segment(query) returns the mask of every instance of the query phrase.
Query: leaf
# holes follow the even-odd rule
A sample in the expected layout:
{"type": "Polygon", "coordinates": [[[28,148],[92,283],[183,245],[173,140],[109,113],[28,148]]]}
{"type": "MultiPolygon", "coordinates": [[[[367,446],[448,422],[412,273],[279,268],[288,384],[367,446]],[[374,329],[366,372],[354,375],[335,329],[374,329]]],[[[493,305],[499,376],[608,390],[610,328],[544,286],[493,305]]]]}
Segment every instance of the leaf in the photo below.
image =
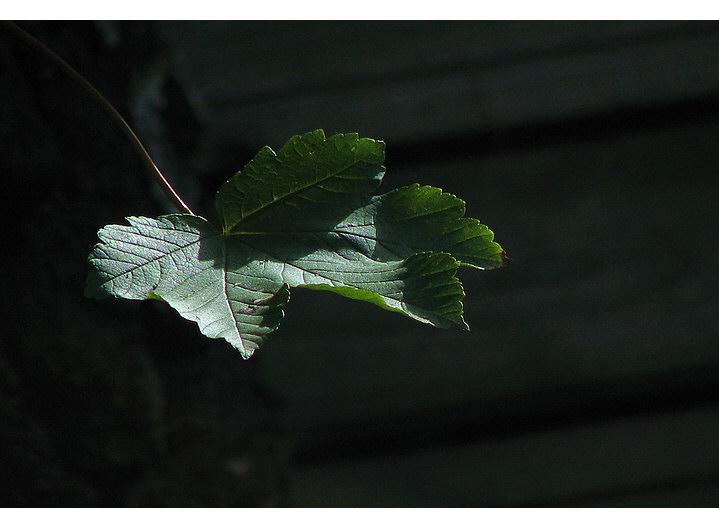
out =
{"type": "Polygon", "coordinates": [[[477,220],[464,217],[465,202],[435,187],[412,185],[372,197],[384,174],[384,143],[352,134],[339,134],[326,138],[321,130],[294,137],[276,153],[267,146],[238,173],[220,187],[215,201],[223,229],[218,229],[201,217],[179,213],[158,218],[128,217],[129,225],[109,225],[98,231],[99,240],[89,258],[92,268],[87,280],[86,296],[101,298],[111,296],[133,299],[160,299],[171,305],[185,318],[197,322],[202,333],[211,338],[224,338],[247,360],[279,325],[291,288],[300,287],[331,291],[349,298],[367,301],[437,327],[468,329],[462,315],[463,289],[455,273],[460,265],[486,270],[504,265],[506,258],[491,231],[477,220]]]}

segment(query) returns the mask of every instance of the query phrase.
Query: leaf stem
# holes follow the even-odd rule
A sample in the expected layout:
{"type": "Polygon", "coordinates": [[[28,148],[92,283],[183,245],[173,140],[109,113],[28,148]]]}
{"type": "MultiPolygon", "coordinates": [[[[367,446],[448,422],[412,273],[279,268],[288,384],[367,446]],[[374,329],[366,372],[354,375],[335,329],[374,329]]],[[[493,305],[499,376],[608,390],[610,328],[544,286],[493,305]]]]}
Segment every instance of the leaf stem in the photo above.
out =
{"type": "Polygon", "coordinates": [[[181,212],[194,215],[193,211],[183,200],[159,169],[131,127],[107,99],[90,83],[79,73],[48,47],[15,24],[8,21],[2,21],[5,26],[45,55],[71,78],[85,89],[110,115],[119,126],[143,160],[157,182],[168,197],[181,212]]]}

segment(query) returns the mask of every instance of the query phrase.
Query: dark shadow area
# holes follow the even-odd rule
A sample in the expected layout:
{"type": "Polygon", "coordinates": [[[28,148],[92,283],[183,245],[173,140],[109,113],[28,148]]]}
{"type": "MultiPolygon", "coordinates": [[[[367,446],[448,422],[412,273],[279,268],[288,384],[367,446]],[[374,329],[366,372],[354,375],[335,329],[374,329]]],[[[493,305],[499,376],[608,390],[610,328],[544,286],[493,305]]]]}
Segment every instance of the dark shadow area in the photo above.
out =
{"type": "Polygon", "coordinates": [[[490,272],[460,270],[469,332],[436,329],[379,308],[325,293],[296,289],[281,326],[264,348],[246,363],[225,342],[208,340],[164,303],[84,299],[87,259],[99,228],[133,214],[152,217],[173,211],[126,140],[100,108],[42,56],[0,27],[0,141],[4,148],[0,166],[8,204],[4,245],[4,308],[0,344],[0,505],[12,506],[715,506],[719,493],[719,351],[716,213],[719,161],[719,25],[715,22],[286,22],[61,22],[20,23],[86,76],[132,124],[159,165],[198,214],[213,220],[216,190],[266,144],[278,149],[289,137],[322,127],[327,133],[352,132],[387,141],[386,174],[380,193],[411,183],[436,186],[467,201],[467,215],[486,223],[513,260],[509,267],[490,272]]]}

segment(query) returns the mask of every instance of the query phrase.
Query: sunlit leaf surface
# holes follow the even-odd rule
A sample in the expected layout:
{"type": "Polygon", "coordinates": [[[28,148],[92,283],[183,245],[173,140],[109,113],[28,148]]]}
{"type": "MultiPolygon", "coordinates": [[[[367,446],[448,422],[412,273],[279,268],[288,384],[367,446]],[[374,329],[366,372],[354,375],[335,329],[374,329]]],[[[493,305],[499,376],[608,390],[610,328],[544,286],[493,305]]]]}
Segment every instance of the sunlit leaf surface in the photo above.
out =
{"type": "Polygon", "coordinates": [[[92,268],[87,282],[86,295],[98,298],[112,296],[133,299],[160,299],[168,303],[185,318],[197,322],[202,333],[211,338],[224,338],[247,360],[279,325],[292,287],[329,290],[353,299],[367,301],[437,327],[468,329],[462,315],[463,289],[455,273],[460,265],[487,270],[505,264],[504,250],[493,240],[493,233],[476,219],[466,218],[464,201],[435,187],[412,185],[374,196],[384,174],[384,143],[352,134],[339,134],[326,138],[321,130],[294,137],[277,153],[267,147],[218,190],[216,204],[222,227],[217,228],[201,217],[179,213],[158,218],[128,217],[128,225],[108,225],[98,232],[100,243],[96,244],[89,258],[92,268]]]}

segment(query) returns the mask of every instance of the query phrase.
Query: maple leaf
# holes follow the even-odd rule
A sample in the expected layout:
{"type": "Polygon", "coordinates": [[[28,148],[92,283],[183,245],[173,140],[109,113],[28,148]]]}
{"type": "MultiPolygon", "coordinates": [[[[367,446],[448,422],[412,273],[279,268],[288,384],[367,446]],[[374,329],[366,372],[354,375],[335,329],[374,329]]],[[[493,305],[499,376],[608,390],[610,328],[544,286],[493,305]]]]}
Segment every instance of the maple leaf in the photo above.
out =
{"type": "Polygon", "coordinates": [[[100,298],[111,296],[133,299],[163,299],[185,318],[197,322],[202,333],[211,338],[224,338],[247,360],[279,325],[292,287],[330,290],[347,297],[367,301],[437,327],[469,329],[462,316],[463,288],[455,273],[460,265],[487,270],[503,265],[508,259],[488,228],[475,219],[465,218],[465,202],[435,187],[414,184],[379,195],[372,195],[384,176],[384,143],[354,134],[337,134],[328,138],[319,130],[291,138],[278,153],[266,146],[243,169],[221,186],[215,202],[223,228],[219,229],[200,216],[175,213],[157,218],[127,217],[129,225],[109,225],[98,231],[99,240],[89,258],[92,268],[87,281],[86,296],[100,298]]]}

